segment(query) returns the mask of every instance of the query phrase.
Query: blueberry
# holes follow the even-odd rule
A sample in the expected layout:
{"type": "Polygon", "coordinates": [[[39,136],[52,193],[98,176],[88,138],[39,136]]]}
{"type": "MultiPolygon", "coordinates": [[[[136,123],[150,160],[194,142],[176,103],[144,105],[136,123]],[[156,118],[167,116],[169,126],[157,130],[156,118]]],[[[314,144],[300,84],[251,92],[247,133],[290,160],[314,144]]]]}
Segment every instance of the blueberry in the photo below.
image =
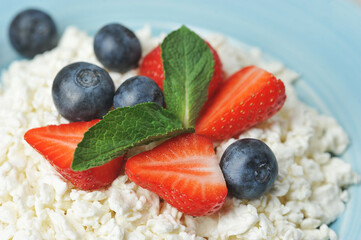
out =
{"type": "Polygon", "coordinates": [[[116,92],[114,96],[113,105],[114,103],[114,108],[118,108],[122,107],[133,106],[140,103],[149,102],[154,102],[163,107],[164,100],[162,92],[158,85],[151,79],[147,77],[143,76],[136,76],[128,79],[120,85],[116,92]]]}
{"type": "Polygon", "coordinates": [[[103,65],[105,67],[110,70],[123,73],[129,70],[138,66],[138,63],[141,56],[141,47],[140,43],[138,39],[132,31],[125,27],[119,24],[108,24],[99,30],[96,35],[94,41],[94,51],[97,58],[103,65]]]}
{"type": "Polygon", "coordinates": [[[107,113],[112,106],[115,88],[112,80],[108,73],[103,69],[95,65],[84,62],[78,62],[66,66],[58,72],[54,80],[52,88],[52,94],[54,103],[59,112],[62,116],[70,121],[88,121],[101,118],[107,113]]]}
{"type": "Polygon", "coordinates": [[[253,199],[258,198],[269,190],[273,184],[278,174],[278,164],[275,156],[270,148],[263,142],[256,139],[247,138],[238,140],[228,147],[222,156],[220,163],[221,168],[226,181],[229,193],[235,197],[241,199],[253,199]]]}
{"type": "Polygon", "coordinates": [[[9,29],[9,33],[10,41],[13,47],[22,55],[28,58],[31,58],[38,54],[42,53],[55,47],[58,41],[58,37],[56,27],[54,22],[50,16],[46,13],[42,11],[34,9],[29,9],[21,12],[13,19],[10,25],[9,29]]]}

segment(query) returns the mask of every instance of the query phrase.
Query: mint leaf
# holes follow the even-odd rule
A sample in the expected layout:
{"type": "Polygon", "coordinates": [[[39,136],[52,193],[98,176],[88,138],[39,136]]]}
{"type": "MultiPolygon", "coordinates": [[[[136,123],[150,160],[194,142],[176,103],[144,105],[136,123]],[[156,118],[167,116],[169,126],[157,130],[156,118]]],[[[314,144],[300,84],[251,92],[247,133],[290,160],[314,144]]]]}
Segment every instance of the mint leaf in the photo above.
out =
{"type": "Polygon", "coordinates": [[[130,107],[119,108],[109,112],[103,119],[88,130],[84,135],[83,139],[78,145],[75,151],[73,161],[71,167],[74,171],[82,171],[94,167],[100,166],[119,156],[124,155],[130,148],[141,145],[147,144],[151,142],[175,136],[187,132],[194,132],[194,129],[186,129],[182,127],[182,123],[171,113],[157,104],[148,102],[130,107]]]}
{"type": "Polygon", "coordinates": [[[165,101],[167,105],[167,109],[177,116],[183,123],[184,127],[194,127],[197,116],[207,98],[208,92],[208,86],[213,74],[214,66],[213,56],[209,48],[204,41],[196,34],[183,25],[180,29],[171,33],[166,37],[161,45],[161,54],[163,63],[165,79],[163,83],[163,90],[165,101]]]}

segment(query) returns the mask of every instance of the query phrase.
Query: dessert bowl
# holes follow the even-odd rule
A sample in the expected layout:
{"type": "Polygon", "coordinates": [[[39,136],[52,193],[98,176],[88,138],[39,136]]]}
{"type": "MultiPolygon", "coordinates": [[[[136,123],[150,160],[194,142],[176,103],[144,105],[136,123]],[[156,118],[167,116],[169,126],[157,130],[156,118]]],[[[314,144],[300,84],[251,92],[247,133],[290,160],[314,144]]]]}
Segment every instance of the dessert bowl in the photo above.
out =
{"type": "MultiPolygon", "coordinates": [[[[361,101],[359,93],[361,89],[361,44],[361,33],[360,29],[361,17],[361,7],[351,2],[338,0],[330,2],[325,0],[313,2],[260,1],[235,2],[230,0],[224,1],[168,1],[164,0],[154,1],[89,1],[85,3],[81,1],[64,1],[60,4],[55,2],[33,1],[31,5],[24,0],[11,3],[1,0],[0,43],[0,66],[2,71],[14,60],[22,58],[12,49],[8,40],[8,25],[15,14],[25,8],[34,7],[42,9],[50,14],[56,23],[61,35],[67,26],[73,25],[93,36],[97,30],[104,25],[111,22],[119,22],[134,30],[141,28],[146,24],[151,24],[154,36],[164,32],[169,32],[183,24],[206,33],[208,31],[221,33],[234,40],[244,42],[249,45],[259,47],[266,55],[283,63],[289,68],[301,75],[302,80],[295,83],[299,98],[308,105],[327,115],[334,117],[340,125],[344,128],[350,139],[350,145],[342,157],[345,161],[350,163],[357,173],[361,174],[361,142],[359,138],[361,130],[358,120],[361,116],[361,109],[358,105],[361,101]]],[[[345,212],[330,226],[341,239],[357,239],[361,234],[361,206],[358,200],[361,196],[361,187],[358,185],[350,187],[350,200],[347,204],[345,212]]]]}

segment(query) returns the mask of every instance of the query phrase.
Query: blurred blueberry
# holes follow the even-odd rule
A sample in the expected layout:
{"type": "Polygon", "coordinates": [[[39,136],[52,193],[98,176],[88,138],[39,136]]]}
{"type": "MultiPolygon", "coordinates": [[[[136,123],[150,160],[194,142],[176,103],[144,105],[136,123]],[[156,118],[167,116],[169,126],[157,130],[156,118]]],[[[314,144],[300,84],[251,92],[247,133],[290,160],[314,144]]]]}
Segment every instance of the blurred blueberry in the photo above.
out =
{"type": "Polygon", "coordinates": [[[9,33],[10,41],[13,47],[22,55],[28,58],[31,58],[38,54],[42,53],[55,47],[58,41],[58,37],[56,27],[54,22],[50,16],[46,13],[42,11],[35,9],[29,9],[21,12],[17,15],[15,17],[12,21],[9,28],[9,33]]]}
{"type": "Polygon", "coordinates": [[[94,41],[94,51],[97,58],[103,65],[105,67],[110,70],[123,73],[128,71],[138,66],[139,61],[141,56],[141,47],[140,43],[138,39],[132,31],[125,27],[119,24],[108,24],[99,30],[96,35],[94,41]]]}

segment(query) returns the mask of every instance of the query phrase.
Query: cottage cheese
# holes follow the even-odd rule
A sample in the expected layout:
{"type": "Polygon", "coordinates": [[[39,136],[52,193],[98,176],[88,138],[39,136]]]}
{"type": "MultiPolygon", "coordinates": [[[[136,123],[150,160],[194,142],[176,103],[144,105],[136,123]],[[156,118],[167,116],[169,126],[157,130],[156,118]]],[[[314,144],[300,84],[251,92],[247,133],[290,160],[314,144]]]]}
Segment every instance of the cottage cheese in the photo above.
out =
{"type": "MultiPolygon", "coordinates": [[[[229,45],[223,36],[216,35],[208,36],[208,41],[217,49],[228,75],[247,65],[254,64],[269,70],[285,82],[288,98],[282,110],[272,118],[242,134],[238,138],[250,137],[264,140],[275,153],[279,164],[279,175],[271,191],[257,200],[247,201],[228,197],[222,210],[210,216],[196,218],[184,215],[166,203],[161,201],[158,196],[135,185],[123,174],[117,178],[107,190],[87,192],[75,189],[58,175],[46,160],[27,144],[23,139],[24,133],[31,128],[53,124],[66,123],[54,107],[51,96],[51,85],[56,74],[63,66],[76,61],[85,61],[101,65],[95,58],[92,48],[92,38],[73,27],[69,26],[56,49],[35,57],[32,61],[25,60],[13,62],[3,74],[0,92],[0,234],[2,239],[136,239],[285,239],[337,239],[336,235],[327,225],[338,217],[345,209],[345,203],[348,199],[347,186],[360,181],[360,177],[353,172],[350,165],[332,154],[339,155],[344,151],[348,143],[348,138],[340,126],[332,118],[321,115],[303,104],[298,100],[291,84],[298,76],[278,62],[265,60],[258,48],[239,49],[229,45]]],[[[146,27],[137,32],[145,54],[162,41],[163,36],[152,38],[150,28],[146,27]]],[[[124,74],[110,73],[117,87],[128,77],[138,74],[136,69],[124,74]]],[[[226,147],[237,139],[230,139],[216,146],[217,156],[220,158],[226,147]]]]}

